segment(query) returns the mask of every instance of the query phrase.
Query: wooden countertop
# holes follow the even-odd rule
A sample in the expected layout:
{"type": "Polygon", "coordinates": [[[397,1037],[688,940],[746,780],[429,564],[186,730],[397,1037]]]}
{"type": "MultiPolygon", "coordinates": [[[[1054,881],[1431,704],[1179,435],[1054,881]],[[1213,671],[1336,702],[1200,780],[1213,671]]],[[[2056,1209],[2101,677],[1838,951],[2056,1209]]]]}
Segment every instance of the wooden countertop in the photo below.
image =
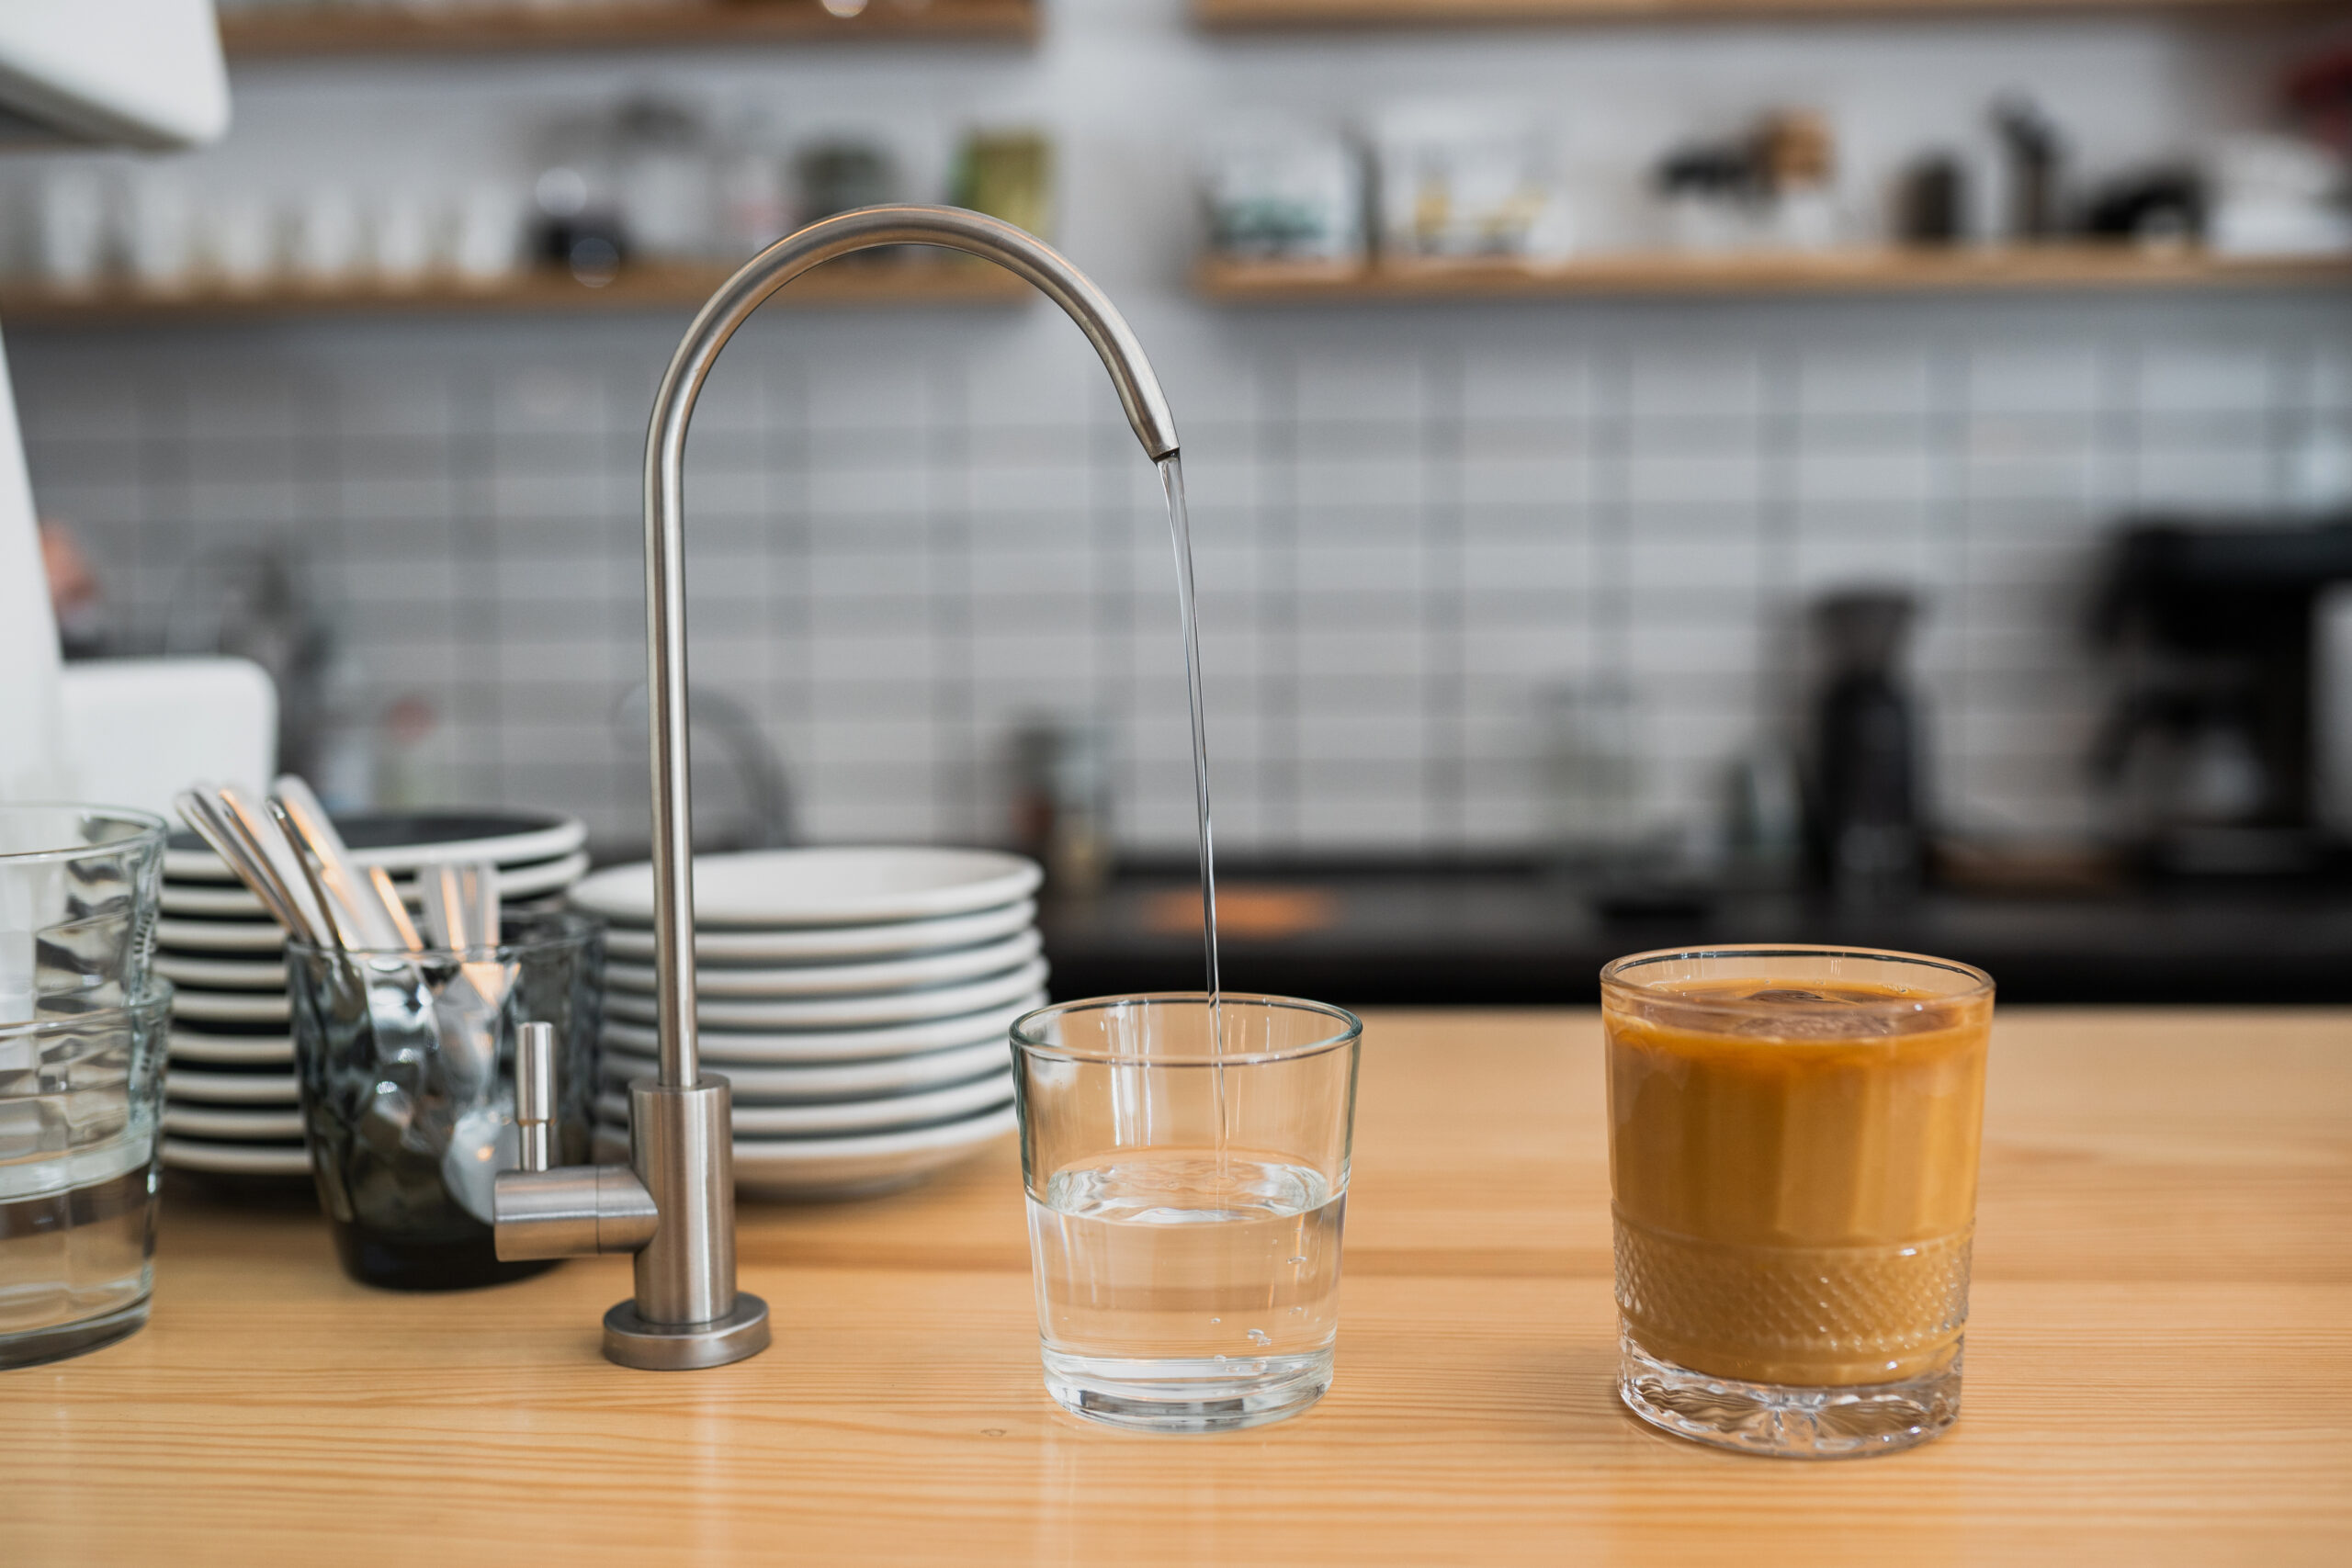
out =
{"type": "Polygon", "coordinates": [[[1040,1389],[1016,1159],[1010,1143],[922,1190],[854,1205],[743,1211],[743,1278],[775,1311],[775,1347],[738,1367],[688,1375],[625,1371],[597,1356],[599,1315],[628,1288],[626,1260],[587,1260],[504,1290],[430,1298],[375,1292],[345,1281],[309,1214],[231,1209],[177,1190],[167,1202],[153,1323],[137,1337],[75,1361],[0,1374],[0,1559],[10,1564],[709,1562],[1476,1563],[1645,1561],[2344,1562],[2352,1548],[2352,1011],[2015,1010],[1996,1025],[1964,1415],[1954,1433],[1917,1451],[1838,1463],[1788,1462],[1713,1452],[1651,1432],[1617,1405],[1597,1018],[1589,1013],[1389,1012],[1368,1021],[1336,1385],[1317,1408],[1288,1424],[1216,1438],[1157,1438],[1099,1428],[1059,1414],[1040,1389]]]}

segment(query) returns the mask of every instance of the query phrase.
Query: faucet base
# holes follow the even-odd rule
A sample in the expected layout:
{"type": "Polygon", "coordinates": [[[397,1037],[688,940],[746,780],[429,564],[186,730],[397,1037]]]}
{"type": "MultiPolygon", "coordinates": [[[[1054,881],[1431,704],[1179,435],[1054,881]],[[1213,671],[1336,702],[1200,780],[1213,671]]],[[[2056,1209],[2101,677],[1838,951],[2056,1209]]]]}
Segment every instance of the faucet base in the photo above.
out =
{"type": "Polygon", "coordinates": [[[700,1323],[673,1325],[654,1323],[639,1315],[634,1299],[618,1302],[605,1316],[603,1347],[605,1357],[617,1364],[640,1370],[665,1371],[696,1370],[719,1366],[752,1357],[768,1347],[771,1337],[767,1305],[758,1295],[738,1291],[732,1310],[720,1318],[700,1323]]]}

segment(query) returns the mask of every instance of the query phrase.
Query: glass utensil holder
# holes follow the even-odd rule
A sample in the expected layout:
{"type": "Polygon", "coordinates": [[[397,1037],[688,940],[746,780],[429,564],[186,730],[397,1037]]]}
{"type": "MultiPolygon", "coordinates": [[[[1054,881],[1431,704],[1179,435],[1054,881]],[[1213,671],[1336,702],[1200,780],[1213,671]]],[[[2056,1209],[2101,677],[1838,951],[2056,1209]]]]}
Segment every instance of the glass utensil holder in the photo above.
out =
{"type": "Polygon", "coordinates": [[[545,914],[507,920],[501,945],[460,951],[352,952],[288,942],[288,968],[304,1134],[319,1196],[345,1272],[364,1283],[407,1291],[464,1288],[519,1279],[552,1267],[551,1261],[503,1262],[494,1255],[492,1199],[496,1172],[518,1165],[514,1081],[517,1026],[540,1021],[554,1028],[556,1055],[555,1163],[590,1162],[603,954],[601,924],[573,914],[545,914]]]}

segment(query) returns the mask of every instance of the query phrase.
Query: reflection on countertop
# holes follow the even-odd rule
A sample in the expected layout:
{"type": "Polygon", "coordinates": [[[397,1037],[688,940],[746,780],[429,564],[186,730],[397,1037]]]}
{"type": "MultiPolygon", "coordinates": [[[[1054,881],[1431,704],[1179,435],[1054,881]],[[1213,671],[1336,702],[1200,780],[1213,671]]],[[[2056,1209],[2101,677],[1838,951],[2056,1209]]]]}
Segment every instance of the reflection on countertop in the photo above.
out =
{"type": "MultiPolygon", "coordinates": [[[[1932,890],[1879,905],[1841,904],[1807,893],[1665,890],[1599,899],[1591,887],[1541,867],[1518,864],[1260,868],[1220,865],[1221,964],[1228,988],[1307,996],[1351,1006],[1593,1004],[1600,964],[1624,953],[1670,946],[1764,942],[1849,944],[1928,953],[1977,964],[1995,976],[2005,1001],[2045,1003],[2352,1003],[2352,884],[2332,883],[2140,884],[2104,892],[2030,897],[1932,890]]],[[[1200,987],[1198,882],[1173,866],[1135,868],[1093,899],[1049,904],[1042,920],[1057,998],[1200,987]]]]}

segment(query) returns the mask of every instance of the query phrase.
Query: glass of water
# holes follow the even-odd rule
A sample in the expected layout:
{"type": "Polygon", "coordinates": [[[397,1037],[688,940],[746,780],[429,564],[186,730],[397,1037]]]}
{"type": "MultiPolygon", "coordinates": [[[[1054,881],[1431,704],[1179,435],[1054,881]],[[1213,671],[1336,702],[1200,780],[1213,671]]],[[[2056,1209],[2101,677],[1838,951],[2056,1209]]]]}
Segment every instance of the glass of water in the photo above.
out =
{"type": "Polygon", "coordinates": [[[1073,1414],[1121,1426],[1164,1432],[1204,1432],[1262,1425],[1300,1412],[1330,1383],[1361,1025],[1348,1011],[1316,1002],[1272,997],[1175,993],[1067,1002],[1024,1015],[1011,1031],[1045,1381],[1051,1396],[1073,1414]]]}
{"type": "Polygon", "coordinates": [[[125,1004],[143,992],[153,945],[166,831],[161,818],[130,809],[77,805],[0,805],[0,1025],[125,1004]]]}
{"type": "Polygon", "coordinates": [[[33,1021],[0,1023],[0,1368],[29,1365],[92,1350],[135,1333],[148,1319],[156,1213],[158,1129],[170,986],[157,979],[123,1005],[46,1014],[33,1021]]]}

